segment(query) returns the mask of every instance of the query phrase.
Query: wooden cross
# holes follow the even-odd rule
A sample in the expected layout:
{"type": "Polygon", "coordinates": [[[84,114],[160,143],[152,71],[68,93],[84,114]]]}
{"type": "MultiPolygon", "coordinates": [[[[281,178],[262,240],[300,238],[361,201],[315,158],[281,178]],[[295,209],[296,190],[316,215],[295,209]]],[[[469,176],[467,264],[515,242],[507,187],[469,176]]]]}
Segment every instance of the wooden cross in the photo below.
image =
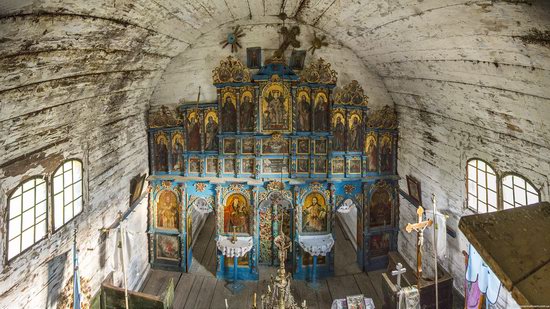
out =
{"type": "Polygon", "coordinates": [[[297,37],[300,33],[300,29],[298,26],[294,26],[290,29],[286,28],[288,27],[283,26],[281,29],[281,33],[283,36],[283,41],[280,45],[278,49],[274,52],[274,58],[282,58],[285,51],[289,46],[292,46],[296,48],[300,47],[301,43],[298,41],[297,37]]]}
{"type": "Polygon", "coordinates": [[[398,263],[395,270],[391,272],[392,277],[393,276],[397,276],[397,289],[400,290],[401,288],[401,284],[400,286],[401,280],[401,274],[405,273],[406,272],[406,268],[402,267],[402,263],[398,263]]]}
{"type": "Polygon", "coordinates": [[[406,229],[407,232],[410,233],[413,231],[417,232],[417,278],[419,283],[422,273],[422,257],[421,248],[423,244],[423,233],[425,229],[433,224],[433,220],[429,219],[425,221],[422,221],[424,210],[421,205],[419,206],[417,212],[418,219],[417,223],[411,224],[412,223],[407,224],[406,229]]]}

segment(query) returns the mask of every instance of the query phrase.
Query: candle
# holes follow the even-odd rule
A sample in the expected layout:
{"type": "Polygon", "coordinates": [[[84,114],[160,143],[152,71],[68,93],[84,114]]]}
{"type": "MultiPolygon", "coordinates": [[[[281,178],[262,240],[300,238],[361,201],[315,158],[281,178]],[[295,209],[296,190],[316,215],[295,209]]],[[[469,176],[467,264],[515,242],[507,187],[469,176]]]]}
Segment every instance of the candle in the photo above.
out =
{"type": "Polygon", "coordinates": [[[228,309],[229,308],[228,303],[226,298],[225,300],[225,308],[228,309]]]}
{"type": "Polygon", "coordinates": [[[256,293],[254,293],[253,298],[253,306],[255,309],[256,305],[256,297],[257,297],[256,293]]]}

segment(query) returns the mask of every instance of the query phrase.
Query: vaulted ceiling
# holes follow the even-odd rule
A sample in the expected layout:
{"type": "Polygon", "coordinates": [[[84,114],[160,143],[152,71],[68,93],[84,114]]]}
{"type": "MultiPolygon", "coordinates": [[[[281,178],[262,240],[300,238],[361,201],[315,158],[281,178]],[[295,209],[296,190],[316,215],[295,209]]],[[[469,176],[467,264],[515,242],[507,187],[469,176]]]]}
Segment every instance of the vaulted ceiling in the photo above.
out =
{"type": "MultiPolygon", "coordinates": [[[[273,23],[275,16],[284,11],[290,18],[290,22],[298,22],[328,34],[359,57],[370,70],[379,76],[397,108],[408,112],[423,111],[512,135],[526,134],[531,138],[540,138],[550,132],[543,120],[550,112],[548,71],[550,67],[548,29],[550,17],[550,4],[543,0],[380,0],[368,1],[346,0],[103,0],[92,1],[63,0],[4,0],[0,5],[0,132],[10,138],[1,142],[4,150],[0,155],[0,162],[5,162],[15,154],[22,154],[52,143],[57,139],[56,132],[83,133],[93,126],[110,124],[146,110],[151,96],[166,67],[175,56],[193,48],[195,43],[209,33],[219,30],[221,39],[227,30],[226,25],[238,23],[273,23]],[[76,126],[68,121],[70,116],[83,117],[90,114],[100,115],[84,125],[76,126]],[[15,128],[28,126],[34,126],[33,134],[18,134],[15,128]],[[526,102],[523,108],[513,109],[516,101],[526,102]],[[27,117],[33,113],[45,115],[39,120],[27,117]],[[28,143],[38,136],[43,136],[38,143],[28,143]]],[[[542,139],[541,144],[550,148],[550,141],[542,139]]]]}
{"type": "MultiPolygon", "coordinates": [[[[399,114],[399,175],[412,174],[423,180],[422,191],[435,193],[452,215],[449,224],[454,227],[462,212],[465,198],[464,171],[466,158],[478,157],[494,163],[498,173],[513,171],[527,176],[542,192],[543,200],[549,200],[550,147],[550,2],[544,0],[161,0],[1,0],[0,5],[0,201],[7,201],[6,193],[28,176],[48,174],[66,157],[84,158],[88,198],[86,225],[109,224],[119,210],[127,206],[127,186],[131,177],[148,170],[146,116],[150,104],[175,102],[190,86],[195,97],[197,59],[204,55],[216,60],[218,45],[232,25],[246,24],[258,39],[264,26],[267,37],[252,42],[256,44],[271,40],[279,26],[276,15],[284,11],[291,18],[286,22],[304,25],[303,45],[307,49],[312,31],[328,34],[331,44],[324,53],[339,62],[339,74],[349,80],[355,78],[375,85],[364,85],[374,104],[394,104],[399,114]],[[175,75],[185,78],[190,82],[171,82],[175,75]],[[170,96],[163,94],[177,87],[184,88],[170,96]]],[[[33,268],[20,266],[32,261],[23,257],[0,275],[0,281],[12,275],[29,289],[28,295],[13,295],[3,301],[23,307],[32,301],[41,302],[35,295],[42,293],[49,279],[26,280],[33,268]]],[[[454,275],[463,274],[463,259],[457,253],[447,264],[454,275]]],[[[42,249],[33,263],[48,260],[52,252],[42,249]]],[[[404,206],[402,214],[414,220],[414,213],[404,206]]],[[[58,232],[52,239],[69,243],[71,237],[62,238],[58,232]]],[[[414,240],[400,244],[400,249],[414,246],[414,240]]],[[[0,285],[0,296],[12,287],[0,285]]],[[[452,241],[451,246],[459,252],[461,246],[452,241]]]]}

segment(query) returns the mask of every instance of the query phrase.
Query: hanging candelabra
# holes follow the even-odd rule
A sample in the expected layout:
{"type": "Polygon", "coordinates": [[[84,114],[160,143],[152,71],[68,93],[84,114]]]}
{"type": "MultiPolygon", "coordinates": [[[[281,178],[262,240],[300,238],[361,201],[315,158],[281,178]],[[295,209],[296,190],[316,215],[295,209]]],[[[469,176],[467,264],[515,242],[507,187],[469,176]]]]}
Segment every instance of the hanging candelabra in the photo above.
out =
{"type": "Polygon", "coordinates": [[[306,309],[307,305],[305,299],[300,306],[296,303],[290,289],[291,281],[290,274],[286,274],[285,267],[285,263],[288,251],[291,245],[289,237],[284,234],[282,227],[282,221],[279,235],[275,239],[275,246],[277,247],[280,264],[275,278],[271,277],[271,281],[267,289],[267,293],[261,295],[260,300],[260,309],[306,309]]]}

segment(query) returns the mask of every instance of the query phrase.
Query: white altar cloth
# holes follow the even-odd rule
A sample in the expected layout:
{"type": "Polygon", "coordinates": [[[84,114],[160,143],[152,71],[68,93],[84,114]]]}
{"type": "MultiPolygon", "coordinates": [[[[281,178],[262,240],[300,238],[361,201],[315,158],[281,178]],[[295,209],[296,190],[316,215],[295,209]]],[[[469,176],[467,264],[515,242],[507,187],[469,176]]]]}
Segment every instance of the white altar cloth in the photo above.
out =
{"type": "Polygon", "coordinates": [[[326,256],[327,253],[330,252],[334,244],[334,240],[331,234],[324,234],[322,235],[298,235],[298,240],[301,247],[312,256],[326,256]]]}
{"type": "Polygon", "coordinates": [[[217,241],[217,248],[221,251],[224,256],[229,257],[240,257],[244,256],[247,252],[251,250],[253,243],[252,236],[237,236],[237,239],[235,243],[232,243],[231,240],[232,236],[226,236],[220,235],[217,241]]]}
{"type": "MultiPolygon", "coordinates": [[[[346,299],[335,299],[332,304],[331,309],[343,309],[347,308],[346,299]]],[[[365,309],[375,309],[375,306],[373,300],[370,298],[365,297],[364,299],[365,309]]]]}

